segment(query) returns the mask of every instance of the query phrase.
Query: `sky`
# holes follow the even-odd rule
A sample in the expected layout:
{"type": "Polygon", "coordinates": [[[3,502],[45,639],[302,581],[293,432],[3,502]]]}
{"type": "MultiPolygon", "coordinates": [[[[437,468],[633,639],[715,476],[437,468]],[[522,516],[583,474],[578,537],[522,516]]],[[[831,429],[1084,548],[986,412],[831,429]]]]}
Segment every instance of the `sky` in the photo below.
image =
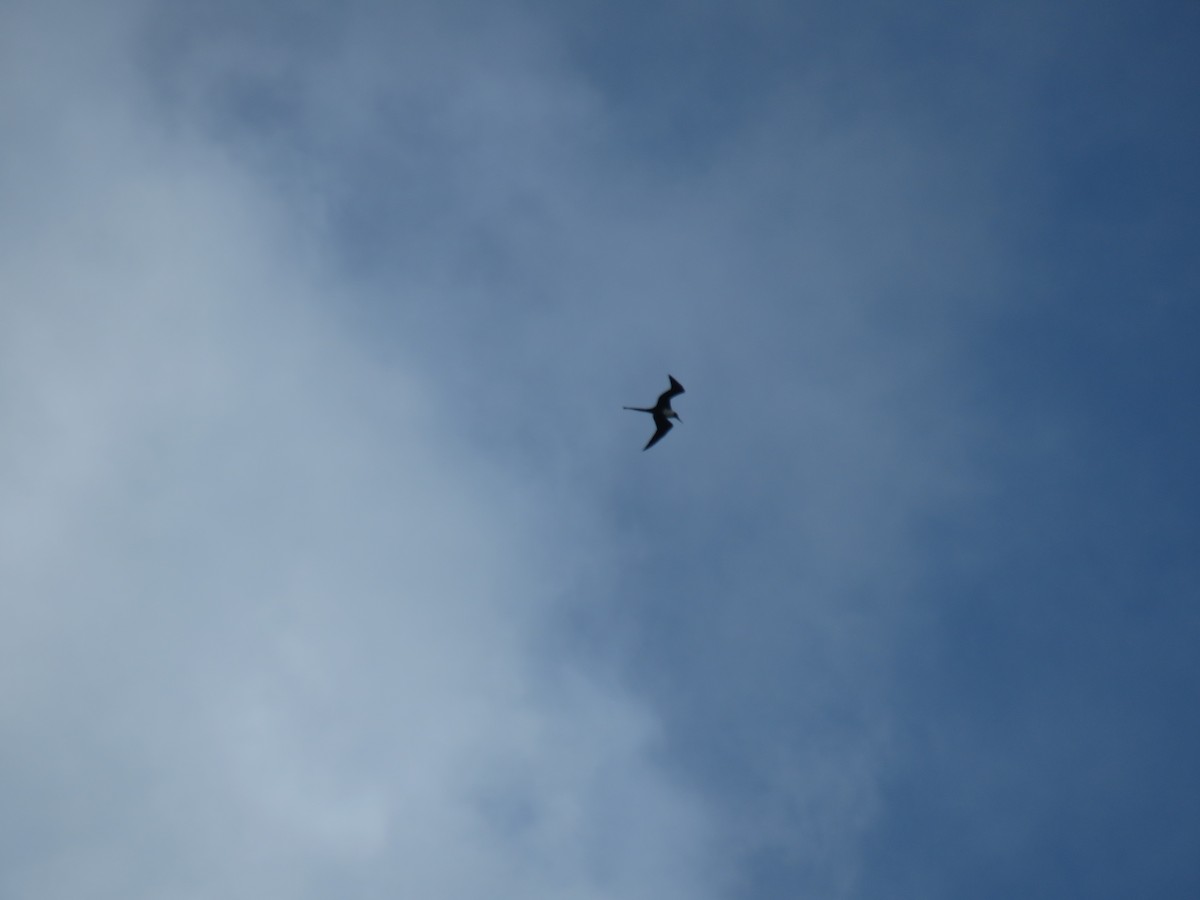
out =
{"type": "Polygon", "coordinates": [[[1196,897],[1200,886],[1200,480],[1197,475],[1200,308],[1200,7],[1191,2],[842,3],[409,0],[211,2],[0,0],[0,896],[139,900],[519,897],[564,900],[683,900],[1196,897]],[[620,407],[652,404],[672,374],[685,385],[678,426],[648,453],[649,418],[620,407]]]}

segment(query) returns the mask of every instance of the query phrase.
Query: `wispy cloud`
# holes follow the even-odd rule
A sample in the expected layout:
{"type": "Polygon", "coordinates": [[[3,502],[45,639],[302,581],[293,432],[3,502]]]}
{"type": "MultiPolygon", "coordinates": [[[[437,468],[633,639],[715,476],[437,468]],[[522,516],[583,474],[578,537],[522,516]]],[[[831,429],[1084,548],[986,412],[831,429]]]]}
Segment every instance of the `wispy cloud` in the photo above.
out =
{"type": "Polygon", "coordinates": [[[137,49],[137,30],[74,34],[32,9],[9,17],[7,42],[53,49],[10,64],[5,117],[23,135],[3,216],[4,356],[3,586],[4,884],[22,896],[373,896],[384,892],[431,896],[702,897],[707,812],[657,761],[658,729],[649,711],[618,682],[550,651],[547,616],[586,559],[561,552],[550,507],[534,503],[520,476],[489,464],[462,441],[419,368],[365,349],[335,309],[348,290],[309,205],[291,202],[251,164],[200,131],[152,114],[153,100],[120,61],[137,49]]]}

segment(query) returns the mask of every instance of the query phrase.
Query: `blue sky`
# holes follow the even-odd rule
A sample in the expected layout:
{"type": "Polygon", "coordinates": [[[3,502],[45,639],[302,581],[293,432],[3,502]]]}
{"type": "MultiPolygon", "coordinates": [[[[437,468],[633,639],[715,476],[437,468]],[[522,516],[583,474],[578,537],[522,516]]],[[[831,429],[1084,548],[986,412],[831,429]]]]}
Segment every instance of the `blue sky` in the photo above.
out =
{"type": "Polygon", "coordinates": [[[1192,3],[947,4],[300,2],[11,2],[0,9],[0,506],[0,894],[35,898],[371,897],[722,898],[1194,897],[1199,889],[1200,485],[1196,480],[1200,199],[1200,9],[1192,3]],[[652,402],[671,373],[685,384],[679,427],[648,453],[646,419],[620,409],[652,402]]]}

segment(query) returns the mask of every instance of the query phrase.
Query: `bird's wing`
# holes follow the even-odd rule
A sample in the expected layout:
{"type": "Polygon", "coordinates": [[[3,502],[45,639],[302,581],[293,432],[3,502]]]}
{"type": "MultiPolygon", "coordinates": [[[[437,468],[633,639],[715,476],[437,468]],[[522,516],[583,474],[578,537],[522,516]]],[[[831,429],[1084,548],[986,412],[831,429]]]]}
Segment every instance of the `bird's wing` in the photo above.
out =
{"type": "Polygon", "coordinates": [[[655,432],[643,449],[647,450],[659,441],[672,427],[672,423],[663,415],[656,413],[654,417],[656,428],[655,432]]]}
{"type": "Polygon", "coordinates": [[[668,376],[670,381],[670,388],[659,396],[656,405],[657,408],[661,409],[669,407],[671,399],[677,395],[685,392],[681,384],[671,376],[668,376]]]}

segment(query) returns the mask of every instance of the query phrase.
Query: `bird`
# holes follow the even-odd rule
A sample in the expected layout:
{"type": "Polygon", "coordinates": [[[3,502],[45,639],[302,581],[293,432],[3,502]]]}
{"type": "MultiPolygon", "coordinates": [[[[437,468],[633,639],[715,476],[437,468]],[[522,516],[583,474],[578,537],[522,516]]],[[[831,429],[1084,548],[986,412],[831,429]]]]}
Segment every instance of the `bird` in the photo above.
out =
{"type": "Polygon", "coordinates": [[[624,409],[644,412],[652,414],[656,430],[643,449],[647,450],[661,440],[673,426],[671,420],[682,421],[677,414],[671,407],[671,399],[676,396],[685,392],[683,387],[673,376],[668,375],[670,385],[669,389],[661,394],[652,408],[645,408],[624,406],[624,409]]]}

